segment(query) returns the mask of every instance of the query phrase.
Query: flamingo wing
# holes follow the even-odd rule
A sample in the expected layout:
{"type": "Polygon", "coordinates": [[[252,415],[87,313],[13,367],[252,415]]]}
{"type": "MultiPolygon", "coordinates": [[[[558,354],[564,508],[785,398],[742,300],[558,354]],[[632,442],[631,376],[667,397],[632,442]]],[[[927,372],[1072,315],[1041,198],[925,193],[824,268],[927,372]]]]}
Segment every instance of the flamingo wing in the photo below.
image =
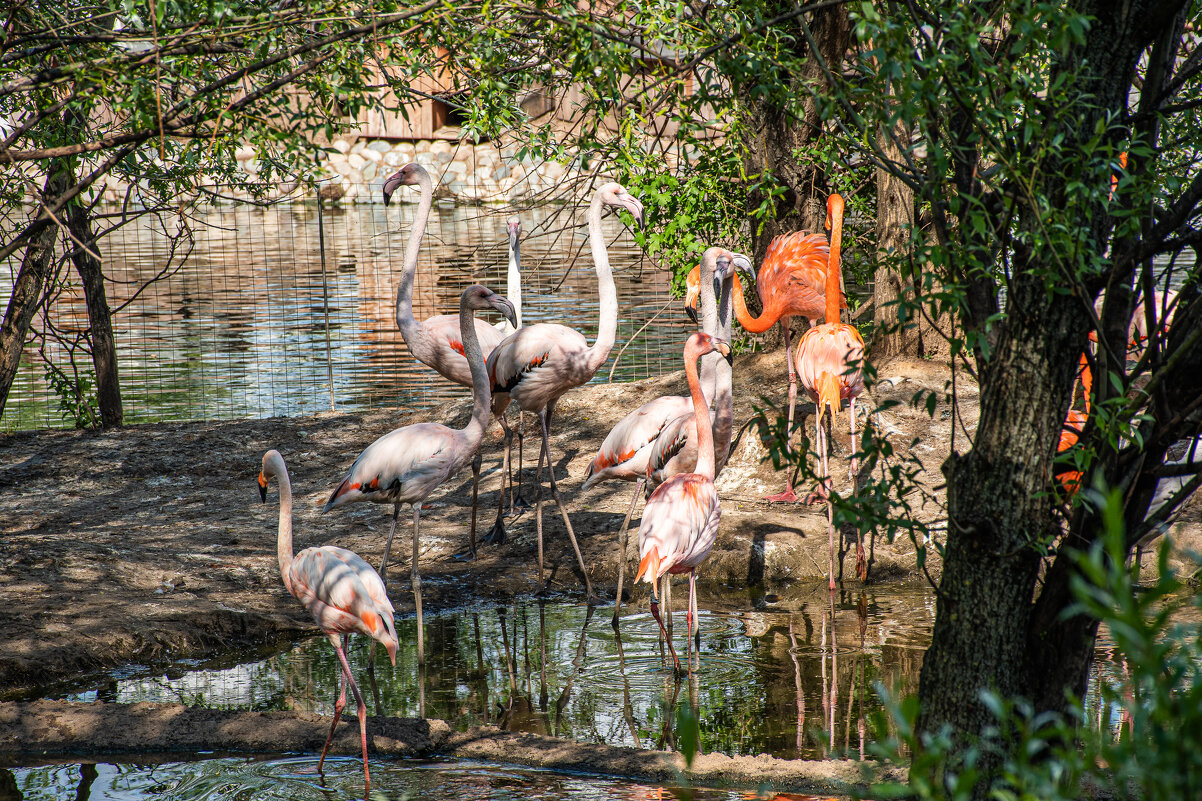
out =
{"type": "MultiPolygon", "coordinates": [[[[521,403],[521,396],[542,390],[563,391],[587,382],[592,376],[585,364],[584,355],[588,348],[586,340],[579,332],[564,325],[541,323],[525,326],[504,339],[492,352],[486,361],[493,394],[510,394],[521,403]]],[[[542,407],[522,405],[528,410],[535,410],[542,407]]]]}
{"type": "Polygon", "coordinates": [[[363,451],[353,464],[343,480],[331,495],[322,511],[327,511],[343,504],[361,500],[380,502],[411,502],[425,497],[466,462],[456,446],[456,431],[444,425],[433,423],[420,423],[394,430],[380,437],[363,451]]]}
{"type": "Polygon", "coordinates": [[[624,480],[636,480],[644,475],[651,447],[667,424],[683,415],[692,416],[692,399],[681,396],[662,396],[645,403],[616,424],[606,437],[589,466],[585,489],[607,478],[618,478],[624,480]]]}
{"type": "MultiPolygon", "coordinates": [[[[414,353],[423,362],[450,380],[467,387],[472,387],[470,369],[464,351],[459,315],[436,315],[421,323],[426,342],[421,354],[414,353]]],[[[504,333],[481,319],[474,319],[475,328],[482,352],[486,358],[504,338],[504,333]]]]}
{"type": "Polygon", "coordinates": [[[826,374],[837,379],[838,397],[831,397],[836,409],[838,398],[858,397],[864,390],[863,374],[860,365],[864,356],[864,342],[855,326],[841,323],[824,323],[807,330],[798,344],[795,354],[795,364],[800,384],[816,403],[819,399],[823,382],[822,375],[826,374]]]}
{"type": "MultiPolygon", "coordinates": [[[[770,244],[757,278],[757,290],[767,292],[782,299],[786,308],[783,316],[799,315],[814,319],[824,316],[827,265],[830,253],[829,243],[824,235],[796,232],[775,237],[770,244]]],[[[840,307],[846,309],[846,302],[840,290],[840,307]]]]}
{"type": "Polygon", "coordinates": [[[641,560],[637,582],[644,573],[651,584],[667,572],[680,573],[694,568],[704,560],[712,548],[717,534],[721,513],[717,491],[712,480],[700,474],[686,473],[674,476],[657,488],[648,500],[642,516],[638,537],[641,560]]]}
{"type": "Polygon", "coordinates": [[[307,548],[295,556],[289,567],[289,576],[294,593],[309,610],[322,630],[344,633],[359,632],[378,639],[396,638],[393,606],[387,597],[378,574],[358,555],[346,549],[333,546],[307,548]]]}

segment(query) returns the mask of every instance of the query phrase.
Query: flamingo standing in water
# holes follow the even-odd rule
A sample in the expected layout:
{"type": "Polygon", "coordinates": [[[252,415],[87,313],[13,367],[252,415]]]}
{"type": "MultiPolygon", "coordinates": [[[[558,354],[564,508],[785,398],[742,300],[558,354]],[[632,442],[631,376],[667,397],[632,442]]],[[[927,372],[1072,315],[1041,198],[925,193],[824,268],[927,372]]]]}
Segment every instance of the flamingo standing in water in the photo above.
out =
{"type": "MultiPolygon", "coordinates": [[[[786,457],[790,449],[797,390],[797,378],[792,360],[788,358],[791,347],[791,316],[804,316],[813,324],[825,315],[829,322],[827,294],[835,299],[836,322],[838,309],[846,307],[837,279],[833,286],[827,280],[830,251],[825,235],[796,232],[777,237],[771,242],[756,280],[756,288],[764,307],[759,317],[752,317],[746,306],[740,286],[737,282],[733,295],[735,316],[744,329],[751,333],[762,333],[779,321],[782,327],[788,374],[788,410],[785,449],[786,457]]],[[[791,479],[783,492],[764,498],[770,502],[797,502],[791,479]]]]}
{"type": "MultiPolygon", "coordinates": [[[[415,161],[404,166],[383,183],[383,197],[385,206],[389,205],[393,194],[402,186],[417,185],[421,193],[412,230],[404,251],[401,279],[397,287],[395,319],[404,340],[412,355],[448,380],[469,388],[474,384],[460,328],[459,315],[451,314],[437,315],[420,322],[414,318],[412,306],[413,287],[421,243],[426,229],[432,204],[433,182],[427,170],[415,161]]],[[[486,358],[509,332],[477,319],[473,325],[483,354],[486,358]]],[[[475,555],[476,501],[481,463],[478,458],[472,462],[473,478],[473,499],[468,551],[456,556],[471,560],[475,555]]],[[[515,327],[520,327],[518,306],[514,306],[515,327]]],[[[520,279],[518,283],[518,303],[520,303],[520,279]]],[[[514,234],[511,230],[510,239],[512,246],[514,234]]],[[[511,262],[511,282],[513,277],[513,267],[511,262]]]]}
{"type": "Polygon", "coordinates": [[[696,332],[689,337],[684,350],[686,375],[691,395],[698,442],[696,472],[678,474],[668,479],[651,494],[644,510],[638,534],[640,562],[635,582],[645,577],[652,588],[651,611],[668,643],[676,670],[680,673],[680,664],[658,609],[658,600],[655,590],[661,578],[685,572],[690,574],[687,620],[690,652],[692,645],[692,628],[696,615],[695,579],[697,567],[708,555],[715,541],[721,514],[718,495],[714,483],[716,461],[709,415],[698,377],[697,361],[700,356],[715,350],[729,361],[732,357],[729,344],[706,333],[696,332]]]}
{"type": "MultiPolygon", "coordinates": [[[[864,389],[862,369],[864,342],[855,326],[839,322],[839,296],[833,292],[826,295],[825,322],[806,331],[799,342],[794,360],[800,384],[816,405],[816,439],[821,462],[821,482],[818,497],[826,496],[830,561],[829,589],[835,590],[834,569],[835,555],[833,513],[829,497],[829,472],[827,458],[827,443],[823,427],[823,411],[829,408],[832,424],[843,399],[848,399],[851,423],[851,471],[853,478],[858,471],[856,458],[855,399],[864,389]]],[[[832,194],[827,201],[827,226],[831,231],[830,253],[827,266],[826,287],[838,287],[840,278],[840,255],[844,201],[838,194],[832,194]]],[[[857,539],[857,574],[863,581],[867,570],[862,543],[857,539]]]]}
{"type": "MultiPolygon", "coordinates": [[[[624,208],[640,223],[643,218],[642,204],[618,183],[608,183],[596,189],[588,211],[588,234],[599,286],[600,310],[597,336],[591,348],[579,332],[564,325],[541,323],[522,327],[499,344],[488,359],[487,364],[493,395],[493,410],[498,416],[504,414],[511,402],[516,402],[520,410],[538,413],[542,437],[536,488],[536,524],[540,583],[543,579],[543,555],[541,469],[544,454],[549,468],[551,492],[559,509],[584,578],[587,597],[593,599],[591,583],[568,515],[558,492],[549,445],[550,422],[557,400],[570,389],[587,383],[606,360],[615,340],[617,319],[617,296],[601,226],[601,214],[604,206],[624,208]]],[[[499,505],[497,527],[503,539],[503,528],[499,505]]]]}
{"type": "Polygon", "coordinates": [[[317,766],[320,773],[336,727],[346,704],[346,687],[348,683],[357,702],[366,789],[370,788],[366,733],[366,706],[351,672],[345,652],[345,643],[351,633],[361,633],[384,645],[394,667],[398,645],[393,606],[387,596],[383,580],[368,563],[352,551],[336,546],[310,547],[293,556],[292,499],[290,481],[284,460],[278,451],[270,450],[264,454],[258,481],[262,501],[266,501],[269,478],[278,477],[280,496],[277,549],[281,575],[285,588],[306,607],[330,641],[340,661],[339,693],[332,722],[317,766]]]}
{"type": "Polygon", "coordinates": [[[394,504],[392,522],[378,574],[384,579],[401,504],[409,503],[413,510],[411,578],[415,601],[419,665],[424,663],[424,644],[419,566],[419,525],[422,502],[438,487],[456,474],[476,456],[489,420],[490,391],[474,315],[476,310],[495,309],[511,319],[515,318],[514,310],[506,299],[479,285],[473,285],[463,291],[460,302],[460,324],[467,361],[473,374],[473,408],[470,420],[463,429],[453,429],[439,423],[419,423],[399,428],[380,437],[362,452],[324,506],[323,512],[357,501],[394,504]]]}
{"type": "MultiPolygon", "coordinates": [[[[661,396],[650,401],[629,414],[611,429],[589,466],[585,489],[605,480],[635,481],[636,486],[619,533],[619,573],[612,624],[616,628],[619,622],[630,519],[650,474],[650,457],[660,443],[662,433],[669,427],[673,429],[672,444],[692,430],[693,406],[691,396],[661,396]]],[[[698,288],[703,316],[702,330],[713,336],[729,339],[731,278],[733,274],[733,255],[715,246],[706,251],[696,272],[704,278],[704,290],[698,288]],[[714,291],[715,282],[722,286],[722,300],[719,308],[714,291]]],[[[717,358],[719,365],[703,358],[701,382],[707,401],[716,400],[720,409],[713,428],[719,473],[729,454],[733,418],[729,365],[717,358]]],[[[678,472],[692,472],[691,467],[678,472]]],[[[679,451],[683,441],[674,448],[679,451]]],[[[695,464],[695,444],[692,451],[695,464]]]]}

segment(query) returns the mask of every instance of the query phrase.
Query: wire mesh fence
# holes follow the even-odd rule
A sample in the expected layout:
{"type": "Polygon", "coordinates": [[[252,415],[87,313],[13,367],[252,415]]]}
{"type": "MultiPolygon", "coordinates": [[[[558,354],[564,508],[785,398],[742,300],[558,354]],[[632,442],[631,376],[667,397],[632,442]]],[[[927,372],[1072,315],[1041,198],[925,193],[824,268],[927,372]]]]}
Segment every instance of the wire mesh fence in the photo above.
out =
{"type": "MultiPolygon", "coordinates": [[[[350,411],[384,407],[423,409],[466,396],[464,392],[412,358],[395,325],[395,290],[416,207],[408,204],[333,206],[309,202],[264,206],[242,203],[207,206],[185,215],[161,212],[118,226],[120,210],[97,207],[97,218],[114,228],[99,243],[117,346],[126,423],[303,415],[329,410],[350,411]]],[[[522,221],[523,321],[554,321],[571,325],[592,339],[598,320],[597,281],[586,243],[582,209],[555,205],[526,210],[462,205],[435,205],[420,253],[413,297],[415,317],[457,312],[459,292],[476,281],[504,293],[508,252],[505,223],[513,215],[522,221]]],[[[91,375],[86,304],[69,259],[61,258],[36,316],[0,424],[0,431],[75,425],[80,412],[69,386],[91,375]]],[[[618,336],[610,360],[594,380],[631,380],[681,369],[681,345],[691,325],[669,295],[669,274],[647,260],[618,221],[610,217],[605,228],[619,296],[618,336]]],[[[16,256],[0,268],[0,292],[9,297],[21,262],[16,256]]]]}

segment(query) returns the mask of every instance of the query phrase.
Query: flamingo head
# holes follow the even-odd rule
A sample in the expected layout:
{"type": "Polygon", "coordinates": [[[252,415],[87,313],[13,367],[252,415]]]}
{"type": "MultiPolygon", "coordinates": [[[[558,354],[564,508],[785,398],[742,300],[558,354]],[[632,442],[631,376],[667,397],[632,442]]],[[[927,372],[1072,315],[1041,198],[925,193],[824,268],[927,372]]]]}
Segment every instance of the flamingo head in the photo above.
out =
{"type": "Polygon", "coordinates": [[[511,248],[516,245],[520,237],[521,231],[521,223],[519,219],[515,217],[509,220],[507,224],[507,231],[511,248]]]}
{"type": "Polygon", "coordinates": [[[645,224],[644,210],[642,203],[617,182],[612,182],[604,185],[597,190],[603,204],[623,208],[629,211],[641,230],[645,224]]]}
{"type": "Polygon", "coordinates": [[[838,193],[833,193],[828,197],[827,204],[827,213],[824,226],[827,230],[831,230],[834,218],[843,218],[844,200],[838,193]]]}
{"type": "Polygon", "coordinates": [[[461,307],[476,310],[494,309],[498,311],[516,327],[516,314],[513,304],[506,298],[493,292],[482,285],[474,285],[465,289],[461,296],[461,307]]]}
{"type": "Polygon", "coordinates": [[[697,308],[699,303],[700,291],[700,270],[699,266],[695,266],[686,276],[686,293],[684,301],[685,311],[695,325],[698,321],[697,308]]]}
{"type": "Polygon", "coordinates": [[[392,196],[400,186],[419,185],[423,177],[428,181],[429,175],[425,168],[416,162],[410,162],[388,178],[383,185],[383,197],[385,206],[389,205],[392,196]]]}
{"type": "Polygon", "coordinates": [[[265,453],[262,459],[262,467],[257,479],[262,503],[266,501],[269,479],[277,476],[286,470],[281,454],[276,450],[272,449],[265,453]]]}
{"type": "Polygon", "coordinates": [[[686,358],[695,359],[712,352],[720,353],[729,365],[733,363],[733,352],[730,345],[726,340],[712,336],[704,332],[699,331],[692,334],[686,344],[686,358]]]}
{"type": "Polygon", "coordinates": [[[731,263],[736,270],[742,272],[750,277],[754,281],[755,277],[753,264],[749,257],[741,253],[733,253],[731,263]]]}

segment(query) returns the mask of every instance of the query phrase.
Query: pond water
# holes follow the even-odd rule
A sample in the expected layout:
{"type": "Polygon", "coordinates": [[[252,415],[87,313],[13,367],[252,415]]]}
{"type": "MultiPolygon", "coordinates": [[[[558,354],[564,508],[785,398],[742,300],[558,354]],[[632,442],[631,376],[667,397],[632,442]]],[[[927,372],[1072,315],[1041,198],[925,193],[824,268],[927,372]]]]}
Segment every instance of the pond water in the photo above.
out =
{"type": "MultiPolygon", "coordinates": [[[[416,207],[411,204],[318,207],[314,204],[269,206],[208,206],[186,219],[144,220],[113,231],[102,243],[108,302],[113,311],[126,422],[301,415],[330,410],[355,411],[378,407],[424,409],[467,395],[411,357],[393,321],[396,283],[416,207]],[[324,272],[319,242],[325,240],[324,272]]],[[[508,246],[505,223],[512,214],[522,221],[523,318],[526,322],[563,321],[593,338],[598,320],[597,282],[583,226],[584,210],[553,204],[515,214],[509,209],[435,205],[423,244],[413,293],[416,318],[457,312],[460,291],[474,281],[505,293],[508,246]]],[[[595,380],[636,380],[681,368],[681,346],[692,325],[669,293],[669,274],[647,260],[615,215],[604,223],[619,299],[618,342],[595,380]]],[[[0,431],[75,424],[58,411],[58,396],[46,379],[47,362],[70,374],[72,349],[87,327],[86,309],[72,269],[62,268],[49,315],[34,318],[37,340],[27,346],[0,424],[0,431]]],[[[19,259],[0,265],[0,297],[9,295],[19,259]]],[[[74,361],[84,375],[91,374],[91,357],[79,352],[74,361]]]]}

